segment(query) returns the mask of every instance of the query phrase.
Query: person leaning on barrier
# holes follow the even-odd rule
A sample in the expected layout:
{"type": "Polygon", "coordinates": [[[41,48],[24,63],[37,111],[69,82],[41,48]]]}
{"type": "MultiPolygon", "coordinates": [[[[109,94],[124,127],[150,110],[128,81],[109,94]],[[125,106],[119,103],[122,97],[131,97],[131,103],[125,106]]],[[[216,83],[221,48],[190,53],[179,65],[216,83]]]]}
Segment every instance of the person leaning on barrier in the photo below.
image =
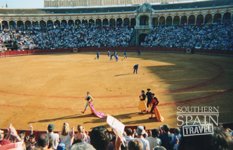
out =
{"type": "Polygon", "coordinates": [[[45,134],[40,134],[38,139],[37,142],[35,150],[46,150],[50,148],[48,148],[49,146],[49,139],[47,135],[45,134]]]}
{"type": "Polygon", "coordinates": [[[4,138],[4,131],[2,130],[0,130],[0,146],[10,144],[11,142],[7,139],[4,138]]]}
{"type": "Polygon", "coordinates": [[[59,143],[59,134],[53,132],[54,128],[54,125],[53,124],[49,124],[47,130],[48,128],[48,133],[47,133],[49,140],[51,148],[56,149],[57,149],[57,147],[59,143]]]}
{"type": "Polygon", "coordinates": [[[128,146],[128,150],[143,150],[143,144],[139,139],[135,139],[130,141],[129,140],[128,146]]]}
{"type": "Polygon", "coordinates": [[[109,148],[107,147],[112,147],[111,142],[113,138],[112,134],[104,127],[103,126],[100,126],[93,128],[91,132],[90,133],[90,139],[91,143],[96,150],[106,150],[109,148]]]}

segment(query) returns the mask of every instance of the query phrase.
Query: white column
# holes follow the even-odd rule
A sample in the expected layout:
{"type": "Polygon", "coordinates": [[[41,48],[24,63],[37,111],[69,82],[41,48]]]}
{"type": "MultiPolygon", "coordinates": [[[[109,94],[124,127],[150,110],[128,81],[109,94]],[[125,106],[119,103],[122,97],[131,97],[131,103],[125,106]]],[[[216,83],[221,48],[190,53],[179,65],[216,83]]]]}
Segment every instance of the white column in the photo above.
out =
{"type": "Polygon", "coordinates": [[[152,16],[151,15],[147,16],[149,17],[149,28],[152,28],[153,27],[152,22],[152,16]]]}
{"type": "Polygon", "coordinates": [[[206,15],[203,15],[203,24],[205,24],[205,21],[206,15]]]}
{"type": "Polygon", "coordinates": [[[172,17],[172,21],[171,19],[172,22],[172,26],[173,24],[174,16],[170,16],[172,17]]]}
{"type": "Polygon", "coordinates": [[[223,23],[223,19],[224,13],[222,13],[221,16],[221,25],[223,23]]]}

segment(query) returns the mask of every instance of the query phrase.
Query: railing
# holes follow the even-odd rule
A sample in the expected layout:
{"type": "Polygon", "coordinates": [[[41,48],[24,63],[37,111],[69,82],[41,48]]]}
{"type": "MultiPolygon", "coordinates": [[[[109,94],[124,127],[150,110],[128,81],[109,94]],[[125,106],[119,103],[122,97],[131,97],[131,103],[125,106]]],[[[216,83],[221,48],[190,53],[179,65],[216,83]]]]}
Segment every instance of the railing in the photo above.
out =
{"type": "MultiPolygon", "coordinates": [[[[184,53],[186,53],[186,49],[180,48],[173,48],[155,47],[99,47],[101,48],[93,47],[86,47],[84,48],[78,48],[72,49],[74,48],[60,49],[56,49],[40,50],[36,49],[34,50],[30,50],[12,51],[8,51],[0,52],[0,56],[1,58],[5,57],[18,56],[41,54],[45,54],[64,53],[70,53],[87,52],[91,52],[102,51],[100,52],[114,51],[122,52],[126,50],[126,51],[131,52],[136,52],[139,50],[143,52],[156,52],[154,51],[163,52],[184,53]]],[[[200,54],[219,55],[233,55],[233,51],[231,50],[212,50],[194,49],[196,50],[192,50],[192,52],[200,54]]]]}

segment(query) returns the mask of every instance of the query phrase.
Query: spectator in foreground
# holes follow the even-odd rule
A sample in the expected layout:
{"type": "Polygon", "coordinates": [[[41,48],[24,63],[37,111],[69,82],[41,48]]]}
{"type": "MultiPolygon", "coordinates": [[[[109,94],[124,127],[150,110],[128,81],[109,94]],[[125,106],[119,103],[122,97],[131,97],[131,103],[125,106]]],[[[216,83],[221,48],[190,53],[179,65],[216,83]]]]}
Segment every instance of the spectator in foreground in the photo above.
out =
{"type": "Polygon", "coordinates": [[[70,148],[68,149],[66,149],[66,145],[63,143],[59,143],[57,149],[58,150],[70,150],[70,148]]]}
{"type": "Polygon", "coordinates": [[[73,141],[74,132],[72,131],[70,131],[70,127],[68,123],[65,122],[63,125],[61,133],[59,136],[60,138],[60,143],[64,143],[66,148],[66,149],[70,149],[71,145],[72,145],[73,141]]]}
{"type": "Polygon", "coordinates": [[[180,131],[180,129],[179,128],[175,128],[174,131],[174,139],[173,140],[174,148],[172,149],[177,150],[178,148],[181,136],[180,131]]]}
{"type": "Polygon", "coordinates": [[[26,142],[26,150],[31,150],[35,148],[37,141],[36,143],[35,135],[33,134],[31,134],[26,142]]]}
{"type": "Polygon", "coordinates": [[[71,150],[96,150],[92,145],[86,142],[85,143],[85,139],[84,134],[79,134],[76,136],[76,140],[77,140],[75,144],[72,145],[71,150]]]}
{"type": "Polygon", "coordinates": [[[4,131],[2,130],[0,130],[0,146],[10,144],[12,142],[8,141],[10,140],[4,139],[4,131]]]}
{"type": "Polygon", "coordinates": [[[77,141],[78,143],[80,138],[78,137],[82,136],[83,137],[83,141],[89,143],[90,143],[90,138],[88,134],[86,133],[85,129],[82,125],[78,125],[77,128],[77,132],[74,137],[74,142],[76,143],[77,141]]]}
{"type": "Polygon", "coordinates": [[[111,134],[110,134],[106,128],[102,126],[98,126],[98,127],[93,128],[91,132],[90,133],[91,144],[93,145],[96,150],[106,150],[109,149],[107,148],[111,146],[110,143],[110,142],[112,138],[111,134]]]}
{"type": "Polygon", "coordinates": [[[172,142],[173,138],[174,140],[174,135],[170,133],[170,129],[169,129],[168,125],[163,125],[161,128],[161,132],[159,138],[160,138],[162,142],[162,147],[163,145],[166,149],[171,150],[173,149],[174,145],[172,142]]]}
{"type": "Polygon", "coordinates": [[[49,148],[48,149],[49,145],[49,139],[47,135],[45,134],[40,134],[38,140],[37,141],[36,148],[34,149],[39,150],[48,150],[49,148]]]}
{"type": "Polygon", "coordinates": [[[167,150],[165,147],[161,146],[156,146],[156,148],[155,146],[153,150],[167,150]]]}
{"type": "Polygon", "coordinates": [[[144,138],[144,136],[142,135],[146,134],[145,130],[143,126],[138,126],[136,132],[137,136],[138,137],[134,138],[140,140],[143,144],[143,150],[150,150],[150,145],[148,140],[144,138]]]}
{"type": "Polygon", "coordinates": [[[139,139],[135,139],[130,141],[129,140],[128,146],[128,150],[143,150],[143,144],[139,139]]]}
{"type": "Polygon", "coordinates": [[[54,125],[53,124],[49,124],[47,130],[48,128],[48,133],[49,143],[51,147],[51,148],[56,149],[57,149],[57,147],[59,143],[59,135],[58,134],[53,132],[54,128],[54,125]]]}
{"type": "Polygon", "coordinates": [[[125,130],[126,134],[125,138],[126,142],[126,147],[128,145],[129,141],[133,140],[134,139],[133,134],[133,132],[131,128],[126,128],[125,130]]]}
{"type": "Polygon", "coordinates": [[[150,147],[151,149],[157,146],[160,146],[161,144],[161,140],[159,138],[159,130],[158,129],[154,129],[150,132],[152,132],[152,136],[148,136],[146,139],[149,141],[150,145],[150,147]]]}

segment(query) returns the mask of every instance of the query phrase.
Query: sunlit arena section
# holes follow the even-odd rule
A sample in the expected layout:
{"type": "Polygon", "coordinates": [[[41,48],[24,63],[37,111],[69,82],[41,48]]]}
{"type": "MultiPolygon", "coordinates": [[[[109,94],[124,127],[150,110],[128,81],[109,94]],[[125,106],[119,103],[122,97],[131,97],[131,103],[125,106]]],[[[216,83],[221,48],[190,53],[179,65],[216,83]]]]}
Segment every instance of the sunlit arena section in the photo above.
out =
{"type": "Polygon", "coordinates": [[[6,127],[10,122],[16,125],[17,128],[23,129],[31,122],[36,129],[44,130],[49,122],[54,122],[60,129],[63,122],[68,122],[74,126],[78,123],[85,124],[87,129],[99,125],[105,125],[105,121],[92,116],[88,108],[86,115],[81,113],[84,107],[86,91],[90,91],[95,100],[94,102],[96,109],[105,113],[115,116],[127,125],[132,125],[143,124],[149,129],[162,124],[167,123],[175,127],[177,123],[176,116],[176,105],[197,105],[201,103],[203,105],[216,105],[220,107],[220,122],[232,122],[231,102],[232,92],[232,58],[203,56],[197,55],[169,54],[144,52],[139,58],[134,52],[129,52],[127,60],[122,60],[123,54],[119,52],[120,58],[119,62],[110,61],[105,52],[101,53],[100,60],[93,59],[96,57],[94,53],[86,53],[82,52],[77,54],[41,55],[17,57],[12,57],[0,59],[1,64],[0,71],[0,77],[1,119],[1,127],[6,127]],[[140,115],[138,108],[139,96],[142,89],[146,90],[147,88],[151,88],[160,101],[159,108],[165,120],[164,122],[157,122],[153,120],[149,120],[150,115],[146,114],[140,115]],[[133,65],[137,63],[140,64],[138,74],[133,74],[133,65]]]}
{"type": "MultiPolygon", "coordinates": [[[[156,137],[163,142],[158,142],[157,146],[162,146],[169,150],[179,150],[203,149],[208,150],[231,149],[233,122],[232,100],[233,94],[233,0],[181,0],[173,1],[151,0],[145,1],[137,0],[98,0],[94,1],[72,0],[44,0],[44,8],[35,9],[29,8],[22,9],[0,8],[0,130],[0,149],[11,149],[2,146],[9,144],[13,147],[22,146],[22,141],[18,133],[25,130],[27,139],[30,144],[26,144],[29,148],[41,147],[29,140],[35,138],[39,141],[54,134],[55,141],[61,140],[59,146],[57,142],[49,147],[56,149],[64,144],[67,149],[77,146],[84,141],[98,150],[104,150],[106,146],[100,144],[97,137],[98,132],[104,132],[111,141],[116,150],[120,150],[119,146],[124,145],[118,136],[127,138],[131,133],[140,139],[156,137]],[[75,141],[70,145],[65,142],[65,136],[75,141]],[[163,137],[168,135],[174,141],[168,141],[163,137]],[[7,136],[16,138],[14,141],[7,136]],[[72,130],[74,126],[75,136],[72,130]],[[47,131],[46,135],[41,134],[47,131]]],[[[152,144],[149,149],[153,149],[157,144],[152,144]]]]}

